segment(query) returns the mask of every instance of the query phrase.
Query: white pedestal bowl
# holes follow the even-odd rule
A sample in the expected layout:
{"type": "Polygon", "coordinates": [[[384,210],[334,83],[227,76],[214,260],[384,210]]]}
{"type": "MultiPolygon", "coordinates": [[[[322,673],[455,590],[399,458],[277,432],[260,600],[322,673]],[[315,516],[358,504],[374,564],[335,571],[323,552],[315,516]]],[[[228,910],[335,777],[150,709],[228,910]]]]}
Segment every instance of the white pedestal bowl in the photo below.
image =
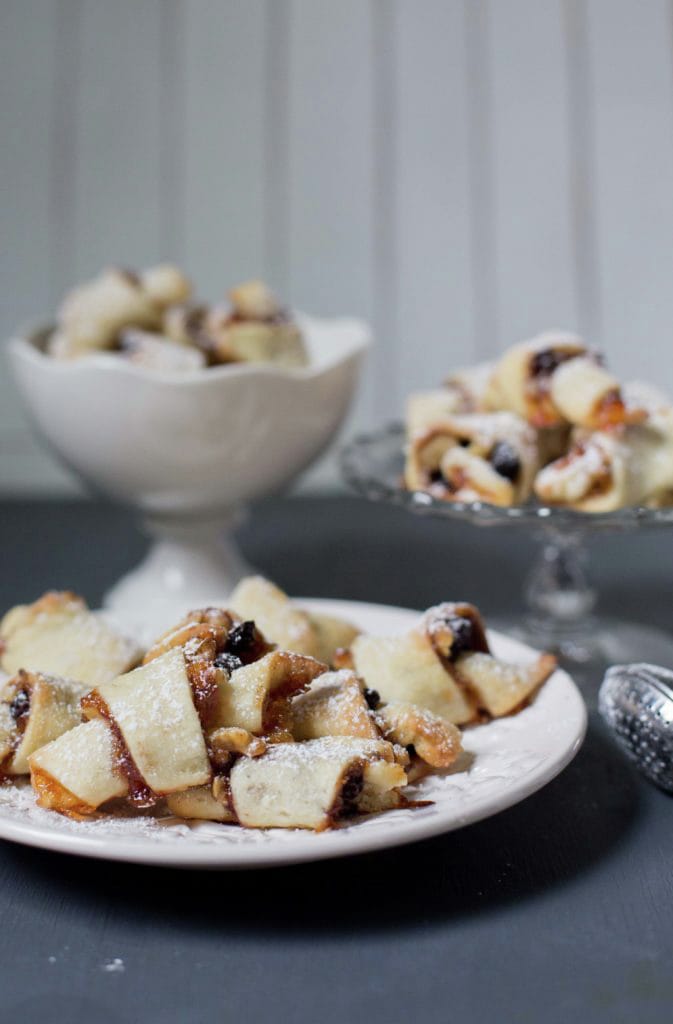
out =
{"type": "Polygon", "coordinates": [[[334,436],[347,411],[370,334],[365,323],[350,319],[327,320],[299,317],[310,353],[310,365],[301,369],[283,369],[270,364],[233,364],[174,376],[137,367],[112,354],[98,354],[65,364],[48,357],[41,351],[48,329],[27,332],[9,342],[9,356],[18,386],[37,431],[54,453],[93,489],[140,512],[153,544],[143,562],[110,590],[104,603],[127,628],[161,628],[192,607],[225,600],[234,585],[248,570],[229,533],[247,503],[284,488],[318,457],[334,436]]]}

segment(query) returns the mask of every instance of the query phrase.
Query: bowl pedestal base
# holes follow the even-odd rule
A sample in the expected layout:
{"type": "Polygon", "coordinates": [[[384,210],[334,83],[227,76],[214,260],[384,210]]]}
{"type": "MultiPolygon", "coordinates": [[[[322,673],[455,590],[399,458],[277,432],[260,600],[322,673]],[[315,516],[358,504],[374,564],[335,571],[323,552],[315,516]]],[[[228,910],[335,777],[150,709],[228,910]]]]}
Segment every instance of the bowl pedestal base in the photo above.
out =
{"type": "Polygon", "coordinates": [[[153,518],[145,520],[145,530],[153,539],[150,549],[141,563],[118,581],[104,596],[103,606],[119,625],[142,642],[150,642],[181,619],[188,611],[211,605],[226,605],[227,598],[240,579],[253,571],[239,552],[232,530],[241,522],[242,512],[237,512],[214,519],[167,519],[153,518]]]}

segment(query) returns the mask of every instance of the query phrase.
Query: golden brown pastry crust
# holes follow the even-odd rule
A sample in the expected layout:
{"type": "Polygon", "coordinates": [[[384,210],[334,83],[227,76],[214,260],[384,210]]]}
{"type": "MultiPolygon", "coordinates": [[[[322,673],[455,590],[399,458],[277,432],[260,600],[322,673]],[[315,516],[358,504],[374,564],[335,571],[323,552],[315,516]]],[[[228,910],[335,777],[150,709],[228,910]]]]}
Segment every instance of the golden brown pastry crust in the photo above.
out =
{"type": "Polygon", "coordinates": [[[91,612],[82,598],[69,591],[50,591],[30,605],[16,606],[7,612],[0,623],[0,665],[4,671],[11,675],[23,669],[71,679],[91,685],[111,679],[137,664],[142,654],[137,644],[117,631],[98,613],[91,612]]]}
{"type": "Polygon", "coordinates": [[[81,723],[80,699],[89,687],[84,684],[38,673],[21,670],[5,684],[2,700],[3,709],[8,710],[11,723],[8,749],[2,762],[1,771],[9,775],[23,775],[29,772],[28,758],[35,751],[81,723]]]}
{"type": "Polygon", "coordinates": [[[405,486],[411,490],[424,490],[440,500],[459,502],[485,501],[493,505],[507,506],[527,500],[531,494],[535,475],[540,463],[538,432],[519,416],[505,412],[447,416],[408,442],[405,466],[405,486]]]}
{"type": "Polygon", "coordinates": [[[455,668],[459,678],[474,696],[480,708],[494,718],[510,714],[523,706],[535,692],[549,677],[557,667],[557,660],[552,654],[543,653],[531,664],[509,664],[495,658],[491,655],[479,652],[461,654],[456,660],[455,668]]]}
{"type": "Polygon", "coordinates": [[[361,682],[352,671],[343,670],[327,673],[317,678],[305,693],[295,698],[292,703],[292,734],[297,742],[328,736],[349,736],[371,739],[380,738],[380,731],[364,696],[361,682]]]}
{"type": "Polygon", "coordinates": [[[406,702],[394,702],[381,706],[375,713],[376,720],[384,736],[392,742],[406,747],[413,746],[415,752],[426,764],[439,769],[449,767],[455,761],[462,751],[461,733],[457,727],[425,709],[406,702]]]}

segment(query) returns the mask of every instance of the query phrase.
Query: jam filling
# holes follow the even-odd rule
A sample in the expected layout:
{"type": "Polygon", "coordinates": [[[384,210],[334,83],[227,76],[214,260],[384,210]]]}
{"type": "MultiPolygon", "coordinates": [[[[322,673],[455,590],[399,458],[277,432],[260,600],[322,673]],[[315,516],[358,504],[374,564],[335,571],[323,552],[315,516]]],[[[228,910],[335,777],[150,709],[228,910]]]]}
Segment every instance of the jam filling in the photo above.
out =
{"type": "Polygon", "coordinates": [[[278,687],[267,695],[262,714],[262,731],[264,738],[272,742],[279,742],[292,741],[293,738],[291,732],[292,719],[289,698],[303,691],[307,685],[302,679],[290,678],[283,685],[278,687]]]}
{"type": "Polygon", "coordinates": [[[621,396],[618,390],[614,389],[603,396],[599,403],[595,413],[595,424],[598,429],[609,429],[610,427],[617,426],[624,422],[625,414],[626,410],[621,396]]]}
{"type": "Polygon", "coordinates": [[[233,814],[237,822],[238,816],[234,804],[231,789],[230,775],[233,764],[233,758],[231,762],[222,772],[218,772],[213,781],[212,790],[213,797],[233,814]]]}
{"type": "Polygon", "coordinates": [[[16,693],[9,707],[10,715],[17,724],[21,723],[25,728],[26,720],[30,711],[31,701],[30,694],[27,689],[21,688],[16,693]]]}
{"type": "Polygon", "coordinates": [[[452,611],[448,611],[434,621],[434,631],[432,627],[428,630],[428,637],[440,658],[445,664],[454,662],[460,654],[474,652],[489,653],[488,643],[482,626],[478,618],[474,614],[470,606],[466,604],[458,604],[452,611]],[[451,635],[451,641],[450,648],[447,655],[446,638],[441,637],[441,626],[446,626],[451,635]]]}
{"type": "Polygon", "coordinates": [[[186,669],[191,687],[194,703],[202,728],[207,729],[213,721],[217,711],[218,703],[218,691],[219,685],[218,670],[214,664],[204,659],[187,660],[186,669]]]}
{"type": "Polygon", "coordinates": [[[570,359],[575,358],[576,353],[567,353],[551,348],[535,353],[530,362],[530,372],[533,377],[546,377],[551,376],[560,365],[570,359]]]}
{"type": "Polygon", "coordinates": [[[450,656],[453,661],[462,653],[474,650],[475,642],[475,632],[474,623],[468,618],[461,616],[456,616],[446,619],[447,623],[453,636],[450,656]]]}
{"type": "Polygon", "coordinates": [[[379,707],[381,700],[379,692],[375,689],[365,688],[363,695],[370,710],[374,711],[379,707]]]}
{"type": "Polygon", "coordinates": [[[576,357],[576,353],[569,353],[549,348],[534,354],[531,358],[529,364],[529,370],[530,380],[526,389],[526,399],[528,407],[528,418],[532,425],[540,429],[556,425],[559,421],[559,414],[551,399],[550,390],[550,377],[561,364],[576,357]]]}
{"type": "Polygon", "coordinates": [[[243,662],[237,655],[224,651],[216,656],[214,663],[215,667],[223,670],[229,675],[239,668],[243,667],[243,662]]]}
{"type": "Polygon", "coordinates": [[[254,623],[250,620],[232,625],[227,630],[214,613],[208,626],[208,634],[199,641],[192,651],[186,644],[185,653],[188,675],[192,689],[196,709],[203,728],[207,731],[216,716],[218,705],[218,692],[222,671],[228,676],[237,669],[257,660],[272,649],[254,623]]]}
{"type": "MultiPolygon", "coordinates": [[[[593,478],[582,498],[586,499],[601,496],[609,490],[613,482],[612,470],[608,463],[603,460],[600,470],[593,478]]],[[[586,445],[581,441],[576,443],[570,451],[553,463],[554,467],[560,470],[565,468],[584,456],[587,450],[586,445]]]]}
{"type": "Polygon", "coordinates": [[[467,475],[462,467],[451,467],[451,476],[444,476],[440,471],[439,476],[439,483],[446,493],[451,494],[455,494],[464,488],[470,486],[470,482],[467,475]]]}
{"type": "Polygon", "coordinates": [[[224,653],[232,655],[240,660],[243,665],[249,664],[258,660],[273,648],[266,643],[265,639],[252,620],[247,620],[234,626],[229,632],[224,647],[224,653]]]}
{"type": "Polygon", "coordinates": [[[266,317],[258,316],[249,316],[233,310],[228,317],[226,323],[232,325],[242,323],[258,323],[270,325],[283,325],[289,323],[291,319],[287,311],[281,309],[266,317]]]}
{"type": "Polygon", "coordinates": [[[347,771],[342,784],[341,789],[327,815],[329,823],[334,823],[340,820],[355,816],[359,811],[357,802],[364,785],[364,767],[360,764],[355,764],[347,771]]]}
{"type": "Polygon", "coordinates": [[[16,731],[11,740],[10,749],[0,764],[0,779],[4,778],[14,755],[20,744],[28,724],[31,707],[31,693],[25,672],[21,669],[17,678],[17,689],[15,689],[13,698],[9,706],[9,712],[16,726],[16,731]]]}
{"type": "Polygon", "coordinates": [[[143,808],[149,808],[155,805],[160,798],[147,784],[140,772],[128,748],[121,731],[106,702],[97,691],[93,690],[82,698],[81,703],[82,710],[89,709],[94,713],[92,717],[99,717],[105,720],[110,730],[113,746],[115,769],[127,782],[129,790],[129,798],[136,807],[143,808]]]}
{"type": "Polygon", "coordinates": [[[489,460],[497,473],[514,484],[520,475],[521,467],[521,463],[518,454],[511,444],[505,441],[502,441],[495,444],[490,453],[489,460]]]}

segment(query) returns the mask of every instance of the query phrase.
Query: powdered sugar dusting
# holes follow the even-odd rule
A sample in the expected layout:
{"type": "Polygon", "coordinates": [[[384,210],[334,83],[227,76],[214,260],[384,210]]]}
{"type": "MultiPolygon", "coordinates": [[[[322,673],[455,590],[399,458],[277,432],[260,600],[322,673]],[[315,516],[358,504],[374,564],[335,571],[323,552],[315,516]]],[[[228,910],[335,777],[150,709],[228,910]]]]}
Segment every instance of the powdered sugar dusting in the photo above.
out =
{"type": "MultiPolygon", "coordinates": [[[[288,829],[255,830],[209,822],[190,823],[151,815],[140,816],[115,805],[113,818],[102,815],[86,822],[73,821],[37,807],[28,782],[0,787],[0,836],[45,847],[106,857],[161,863],[221,866],[249,866],[329,856],[392,845],[401,840],[438,833],[477,819],[515,802],[553,775],[577,748],[583,725],[580,700],[566,676],[559,672],[544,686],[527,709],[515,716],[471,729],[465,735],[465,745],[473,758],[470,763],[461,761],[460,771],[441,772],[414,784],[410,795],[435,802],[429,807],[393,811],[358,820],[336,830],[318,834],[288,829]]],[[[396,633],[415,624],[413,613],[362,606],[356,611],[348,607],[348,614],[364,619],[363,624],[369,632],[396,633]]],[[[535,657],[533,652],[497,634],[490,638],[496,654],[509,660],[527,662],[535,657]]],[[[345,611],[335,604],[335,615],[345,611]]]]}

